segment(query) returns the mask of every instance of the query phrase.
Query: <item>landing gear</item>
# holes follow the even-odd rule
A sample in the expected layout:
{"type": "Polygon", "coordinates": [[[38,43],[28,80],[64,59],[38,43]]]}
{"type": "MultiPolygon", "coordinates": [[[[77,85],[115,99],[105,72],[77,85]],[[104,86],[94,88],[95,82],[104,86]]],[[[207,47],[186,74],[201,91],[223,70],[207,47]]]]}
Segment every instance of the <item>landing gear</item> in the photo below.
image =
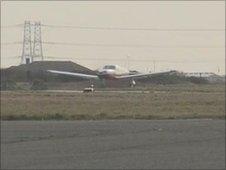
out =
{"type": "Polygon", "coordinates": [[[136,83],[133,79],[132,79],[130,83],[130,87],[135,87],[136,83]]]}
{"type": "Polygon", "coordinates": [[[94,92],[95,91],[93,83],[90,81],[90,87],[84,88],[83,92],[85,93],[88,92],[94,92]]]}

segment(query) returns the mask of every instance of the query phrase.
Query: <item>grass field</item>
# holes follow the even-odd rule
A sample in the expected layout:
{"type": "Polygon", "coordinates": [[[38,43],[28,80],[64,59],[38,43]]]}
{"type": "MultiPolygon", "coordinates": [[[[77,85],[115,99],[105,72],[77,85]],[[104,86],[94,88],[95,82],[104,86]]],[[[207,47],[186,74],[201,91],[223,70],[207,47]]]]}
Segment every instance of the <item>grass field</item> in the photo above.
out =
{"type": "Polygon", "coordinates": [[[141,89],[133,89],[136,90],[142,90],[149,91],[149,93],[119,93],[107,92],[85,93],[70,93],[56,92],[34,91],[11,91],[1,92],[1,120],[20,120],[31,119],[36,120],[63,119],[70,120],[111,119],[164,119],[187,118],[225,118],[225,85],[159,85],[161,86],[154,85],[154,86],[141,89]]]}

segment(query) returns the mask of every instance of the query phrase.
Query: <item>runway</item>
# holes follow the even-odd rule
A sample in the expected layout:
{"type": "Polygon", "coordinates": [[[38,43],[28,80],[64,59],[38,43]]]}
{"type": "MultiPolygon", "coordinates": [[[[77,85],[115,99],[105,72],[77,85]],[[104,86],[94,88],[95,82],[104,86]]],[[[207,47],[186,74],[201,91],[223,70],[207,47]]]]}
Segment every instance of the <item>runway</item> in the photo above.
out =
{"type": "MultiPolygon", "coordinates": [[[[107,91],[101,90],[95,90],[95,93],[150,93],[150,91],[134,90],[105,90],[107,91]]],[[[39,92],[45,92],[60,93],[83,93],[83,91],[77,90],[44,90],[39,92]]]]}
{"type": "MultiPolygon", "coordinates": [[[[159,90],[155,90],[151,91],[147,90],[95,90],[95,92],[88,92],[91,93],[114,93],[118,94],[116,93],[129,94],[146,94],[151,93],[158,94],[173,93],[177,92],[175,93],[188,94],[192,93],[189,91],[182,91],[176,92],[176,91],[159,90]]],[[[43,93],[85,93],[81,90],[36,90],[36,92],[43,93]]],[[[199,93],[202,94],[206,93],[209,94],[210,92],[200,91],[202,92],[198,91],[195,91],[195,93],[199,93]]],[[[211,92],[213,94],[222,94],[222,92],[211,92]]]]}
{"type": "Polygon", "coordinates": [[[195,120],[119,120],[97,121],[1,121],[1,168],[4,169],[65,169],[159,169],[225,169],[225,120],[211,120],[197,119],[195,120]]]}

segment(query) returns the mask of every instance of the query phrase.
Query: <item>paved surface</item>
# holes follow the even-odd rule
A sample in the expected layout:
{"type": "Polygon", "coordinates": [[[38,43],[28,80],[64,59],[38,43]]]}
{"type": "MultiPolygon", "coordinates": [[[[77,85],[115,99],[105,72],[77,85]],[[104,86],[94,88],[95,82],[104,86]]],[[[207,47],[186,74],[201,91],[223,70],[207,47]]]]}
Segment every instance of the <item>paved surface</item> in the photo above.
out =
{"type": "MultiPolygon", "coordinates": [[[[169,93],[169,91],[161,90],[147,91],[149,90],[104,90],[106,91],[102,90],[95,90],[94,94],[95,93],[133,93],[137,94],[142,93],[169,93]]],[[[38,91],[35,91],[41,93],[45,92],[50,93],[83,93],[83,91],[79,90],[42,90],[38,91]]],[[[201,91],[195,91],[195,93],[199,93],[202,94],[207,93],[209,94],[210,92],[206,91],[208,92],[203,91],[199,92],[201,91]]],[[[192,92],[188,91],[181,91],[178,93],[189,94],[192,92]]],[[[213,94],[222,94],[222,92],[211,92],[212,95],[213,94]]],[[[7,91],[3,91],[3,93],[5,92],[7,91]]]]}
{"type": "Polygon", "coordinates": [[[212,169],[225,168],[225,120],[157,120],[153,121],[139,120],[121,120],[119,121],[5,121],[1,122],[1,163],[2,169],[12,168],[15,169],[30,169],[34,168],[39,169],[70,169],[109,169],[155,169],[159,168],[164,169],[194,169],[212,169]]]}
{"type": "MultiPolygon", "coordinates": [[[[134,90],[108,90],[102,91],[104,90],[100,91],[102,90],[95,90],[95,93],[150,93],[150,91],[134,90]]],[[[42,90],[38,92],[46,92],[61,93],[83,93],[83,91],[75,90],[42,90]]],[[[158,92],[158,91],[155,91],[157,94],[158,92]]],[[[163,92],[163,93],[165,92],[167,91],[163,91],[163,92]]],[[[160,91],[159,92],[161,92],[162,92],[162,91],[160,91]]]]}

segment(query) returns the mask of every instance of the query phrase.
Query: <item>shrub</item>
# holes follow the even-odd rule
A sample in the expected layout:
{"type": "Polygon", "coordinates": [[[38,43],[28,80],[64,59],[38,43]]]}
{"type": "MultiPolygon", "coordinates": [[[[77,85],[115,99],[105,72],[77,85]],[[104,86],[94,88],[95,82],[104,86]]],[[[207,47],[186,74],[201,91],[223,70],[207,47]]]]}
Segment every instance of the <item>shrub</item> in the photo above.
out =
{"type": "Polygon", "coordinates": [[[186,83],[187,81],[184,76],[177,75],[173,74],[174,75],[165,74],[161,74],[163,75],[155,75],[145,78],[141,79],[140,82],[146,83],[161,84],[175,84],[186,83]]]}
{"type": "Polygon", "coordinates": [[[7,80],[5,81],[1,81],[0,88],[1,86],[1,91],[8,90],[16,90],[17,88],[16,82],[15,82],[12,80],[7,80]]]}
{"type": "Polygon", "coordinates": [[[198,84],[207,84],[208,82],[209,81],[204,78],[200,77],[188,77],[188,79],[191,83],[198,84]]]}
{"type": "Polygon", "coordinates": [[[47,85],[45,84],[43,80],[35,79],[32,84],[31,89],[32,90],[46,90],[47,89],[47,85]]]}

